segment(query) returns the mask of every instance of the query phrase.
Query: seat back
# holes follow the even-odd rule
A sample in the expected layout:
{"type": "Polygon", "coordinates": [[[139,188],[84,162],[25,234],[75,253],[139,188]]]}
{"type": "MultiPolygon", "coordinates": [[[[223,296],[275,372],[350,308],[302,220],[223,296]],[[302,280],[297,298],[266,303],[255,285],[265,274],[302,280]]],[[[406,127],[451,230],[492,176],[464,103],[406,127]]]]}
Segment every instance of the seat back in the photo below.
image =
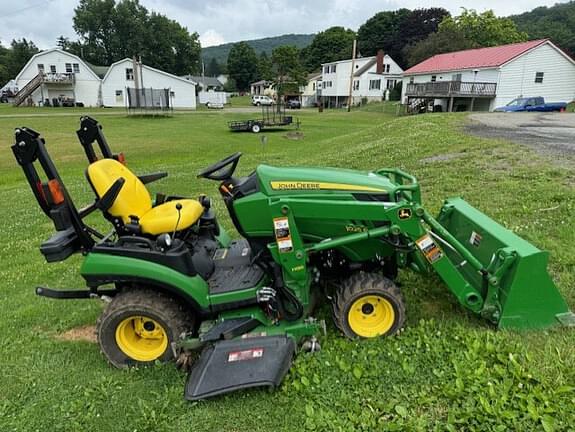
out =
{"type": "Polygon", "coordinates": [[[133,215],[140,218],[152,208],[151,196],[142,181],[124,165],[116,160],[112,159],[101,159],[89,165],[86,175],[89,181],[98,197],[101,198],[119,177],[124,178],[125,182],[112,206],[109,208],[108,213],[113,216],[121,218],[125,224],[130,223],[130,216],[133,215]]]}

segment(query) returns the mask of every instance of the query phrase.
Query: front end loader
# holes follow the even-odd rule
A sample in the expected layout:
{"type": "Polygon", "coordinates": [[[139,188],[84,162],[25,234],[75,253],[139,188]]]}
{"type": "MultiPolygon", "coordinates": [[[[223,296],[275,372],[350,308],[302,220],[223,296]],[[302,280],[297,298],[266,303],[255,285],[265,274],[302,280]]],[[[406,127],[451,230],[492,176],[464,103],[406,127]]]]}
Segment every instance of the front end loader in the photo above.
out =
{"type": "Polygon", "coordinates": [[[80,271],[88,288],[81,290],[57,290],[39,287],[36,294],[54,298],[111,298],[97,323],[98,342],[108,361],[117,368],[173,360],[192,367],[184,395],[189,400],[201,399],[244,388],[279,385],[298,347],[311,351],[319,349],[316,337],[326,325],[312,317],[320,302],[331,302],[335,326],[348,338],[369,338],[393,335],[404,326],[406,310],[397,281],[398,268],[439,275],[462,306],[500,328],[538,329],[556,325],[574,325],[574,317],[546,271],[548,254],[523,240],[459,198],[448,199],[435,219],[422,207],[420,187],[415,177],[395,168],[368,172],[319,168],[283,168],[261,165],[245,177],[233,176],[242,154],[238,152],[201,171],[197,177],[216,181],[230,218],[242,239],[232,240],[217,220],[208,197],[191,198],[149,195],[145,185],[167,174],[135,175],[127,166],[123,155],[113,155],[97,121],[83,116],[78,136],[88,159],[87,180],[95,193],[94,203],[77,210],[39,134],[28,128],[17,129],[13,151],[43,212],[53,220],[56,233],[40,247],[48,262],[64,260],[77,251],[85,256],[80,271]],[[111,231],[103,235],[83,221],[88,214],[98,211],[111,223],[111,231]]]}

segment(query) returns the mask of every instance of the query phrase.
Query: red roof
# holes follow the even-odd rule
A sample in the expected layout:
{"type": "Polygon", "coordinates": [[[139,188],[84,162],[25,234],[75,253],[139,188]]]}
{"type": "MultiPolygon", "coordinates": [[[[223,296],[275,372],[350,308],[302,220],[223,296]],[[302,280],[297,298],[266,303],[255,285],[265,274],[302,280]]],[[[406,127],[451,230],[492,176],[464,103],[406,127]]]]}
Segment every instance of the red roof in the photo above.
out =
{"type": "Polygon", "coordinates": [[[498,67],[506,63],[516,57],[534,48],[547,42],[547,39],[540,39],[531,41],[498,46],[494,47],[480,48],[435,55],[405,71],[404,74],[419,74],[433,72],[440,72],[467,69],[498,67]]]}

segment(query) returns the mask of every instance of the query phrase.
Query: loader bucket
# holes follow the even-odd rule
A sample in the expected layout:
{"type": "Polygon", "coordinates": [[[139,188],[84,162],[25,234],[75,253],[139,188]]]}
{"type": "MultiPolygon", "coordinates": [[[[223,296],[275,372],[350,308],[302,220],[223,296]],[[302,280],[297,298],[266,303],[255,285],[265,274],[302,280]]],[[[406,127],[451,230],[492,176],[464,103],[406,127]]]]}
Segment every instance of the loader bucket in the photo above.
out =
{"type": "Polygon", "coordinates": [[[460,198],[453,198],[446,201],[436,221],[456,240],[450,249],[446,243],[442,248],[448,258],[466,282],[481,294],[484,302],[480,313],[496,324],[499,328],[522,329],[530,329],[543,328],[555,325],[575,325],[575,316],[571,311],[552,280],[547,270],[548,252],[539,249],[496,222],[460,198]],[[472,255],[466,261],[457,250],[462,247],[472,255]],[[470,263],[481,265],[482,269],[474,268],[470,263]]]}

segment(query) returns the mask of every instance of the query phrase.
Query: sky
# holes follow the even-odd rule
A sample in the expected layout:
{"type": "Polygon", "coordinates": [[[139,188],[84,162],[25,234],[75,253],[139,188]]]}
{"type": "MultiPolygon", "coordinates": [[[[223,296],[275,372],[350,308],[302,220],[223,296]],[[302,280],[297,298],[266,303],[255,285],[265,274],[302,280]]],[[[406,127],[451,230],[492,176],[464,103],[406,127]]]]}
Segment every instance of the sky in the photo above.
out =
{"type": "MultiPolygon", "coordinates": [[[[492,8],[497,15],[503,16],[524,12],[539,6],[552,6],[557,0],[446,0],[440,1],[416,0],[145,0],[139,2],[149,9],[164,14],[199,34],[202,47],[237,41],[255,39],[291,33],[315,33],[335,25],[342,26],[356,30],[365,21],[379,11],[402,8],[442,7],[457,15],[463,7],[475,9],[480,12],[492,8]]],[[[72,28],[72,20],[78,0],[0,0],[0,41],[6,46],[14,38],[24,38],[34,41],[40,49],[55,47],[58,36],[63,35],[73,40],[77,38],[72,28]]]]}

